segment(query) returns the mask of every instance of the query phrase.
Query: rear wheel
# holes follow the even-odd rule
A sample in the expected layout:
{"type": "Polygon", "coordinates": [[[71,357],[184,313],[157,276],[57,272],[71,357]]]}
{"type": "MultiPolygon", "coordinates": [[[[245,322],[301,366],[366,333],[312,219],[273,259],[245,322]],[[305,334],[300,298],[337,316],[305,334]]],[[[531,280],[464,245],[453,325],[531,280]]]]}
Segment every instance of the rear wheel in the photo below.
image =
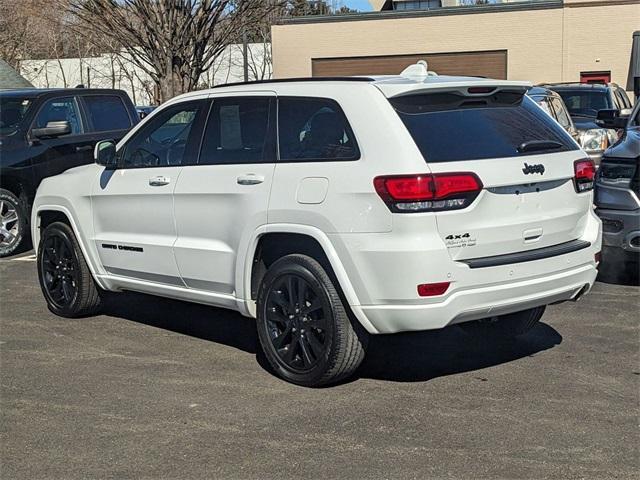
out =
{"type": "Polygon", "coordinates": [[[11,192],[4,189],[0,189],[0,257],[5,257],[17,252],[22,243],[27,227],[27,222],[25,209],[19,199],[11,192]]]}
{"type": "Polygon", "coordinates": [[[506,338],[518,336],[526,333],[535,327],[543,315],[546,307],[543,306],[500,316],[491,317],[486,319],[459,324],[460,328],[469,334],[481,337],[499,337],[506,338]]]}
{"type": "Polygon", "coordinates": [[[313,258],[303,255],[294,254],[285,256],[274,263],[267,272],[258,292],[258,334],[264,352],[269,362],[279,376],[290,382],[305,386],[319,386],[339,381],[353,374],[364,358],[365,352],[366,334],[356,322],[351,320],[331,279],[321,265],[313,258]]]}
{"type": "Polygon", "coordinates": [[[44,230],[38,252],[38,271],[41,288],[50,310],[57,315],[72,318],[86,316],[96,313],[99,309],[101,302],[100,290],[93,279],[72,229],[67,224],[60,222],[54,222],[44,230]]]}

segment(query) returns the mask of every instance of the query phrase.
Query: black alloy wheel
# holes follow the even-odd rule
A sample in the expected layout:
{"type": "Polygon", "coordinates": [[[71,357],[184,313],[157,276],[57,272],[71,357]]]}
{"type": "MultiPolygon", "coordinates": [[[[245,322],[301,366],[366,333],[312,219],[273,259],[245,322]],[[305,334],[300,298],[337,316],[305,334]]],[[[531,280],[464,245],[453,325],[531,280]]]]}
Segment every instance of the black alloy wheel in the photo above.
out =
{"type": "Polygon", "coordinates": [[[42,240],[42,254],[40,264],[41,275],[45,296],[49,303],[59,309],[65,309],[72,305],[78,293],[78,263],[69,239],[61,232],[54,232],[42,240]]]}
{"type": "Polygon", "coordinates": [[[332,279],[322,265],[314,258],[301,254],[289,254],[274,262],[267,271],[259,288],[257,302],[257,323],[259,340],[268,362],[278,375],[289,382],[310,387],[317,387],[337,382],[352,375],[364,359],[368,337],[366,331],[350,315],[332,279]]]}
{"type": "Polygon", "coordinates": [[[88,267],[81,249],[72,229],[68,224],[61,222],[56,222],[49,225],[43,230],[37,257],[38,273],[41,289],[50,310],[57,315],[72,318],[86,316],[96,313],[99,309],[102,301],[100,289],[95,282],[88,267]]]}
{"type": "Polygon", "coordinates": [[[285,274],[278,277],[276,281],[272,283],[267,297],[266,308],[266,316],[270,339],[275,350],[282,361],[293,370],[304,372],[313,368],[323,356],[331,339],[331,333],[327,331],[327,321],[331,314],[330,310],[323,300],[320,294],[303,278],[295,274],[285,274]]]}

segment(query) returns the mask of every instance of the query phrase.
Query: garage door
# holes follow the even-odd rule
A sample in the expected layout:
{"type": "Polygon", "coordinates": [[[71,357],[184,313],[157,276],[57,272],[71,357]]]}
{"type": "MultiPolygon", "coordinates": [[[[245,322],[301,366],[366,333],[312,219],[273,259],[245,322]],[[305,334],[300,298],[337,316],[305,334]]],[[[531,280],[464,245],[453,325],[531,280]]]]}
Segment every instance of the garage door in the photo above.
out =
{"type": "Polygon", "coordinates": [[[500,79],[507,79],[507,50],[490,51],[455,53],[421,54],[340,58],[312,59],[312,76],[339,76],[399,74],[403,69],[419,60],[427,60],[430,69],[442,75],[452,75],[479,76],[500,79]]]}

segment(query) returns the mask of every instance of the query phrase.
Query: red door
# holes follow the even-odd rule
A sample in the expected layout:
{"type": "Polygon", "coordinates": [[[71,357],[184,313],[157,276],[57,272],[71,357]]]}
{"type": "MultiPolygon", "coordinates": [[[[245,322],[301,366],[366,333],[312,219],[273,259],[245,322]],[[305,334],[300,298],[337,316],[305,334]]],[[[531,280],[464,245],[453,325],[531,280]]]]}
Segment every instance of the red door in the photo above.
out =
{"type": "Polygon", "coordinates": [[[601,71],[599,72],[581,72],[580,77],[580,83],[597,84],[603,84],[611,82],[611,71],[601,71]]]}

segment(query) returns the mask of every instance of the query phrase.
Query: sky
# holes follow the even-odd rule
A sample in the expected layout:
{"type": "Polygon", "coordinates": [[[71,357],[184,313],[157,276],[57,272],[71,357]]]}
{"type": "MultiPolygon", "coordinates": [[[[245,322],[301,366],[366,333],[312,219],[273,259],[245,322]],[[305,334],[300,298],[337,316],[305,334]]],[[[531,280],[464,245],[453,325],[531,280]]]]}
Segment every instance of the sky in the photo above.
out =
{"type": "Polygon", "coordinates": [[[368,1],[369,0],[343,0],[344,5],[358,10],[361,11],[371,11],[371,6],[368,1]]]}

